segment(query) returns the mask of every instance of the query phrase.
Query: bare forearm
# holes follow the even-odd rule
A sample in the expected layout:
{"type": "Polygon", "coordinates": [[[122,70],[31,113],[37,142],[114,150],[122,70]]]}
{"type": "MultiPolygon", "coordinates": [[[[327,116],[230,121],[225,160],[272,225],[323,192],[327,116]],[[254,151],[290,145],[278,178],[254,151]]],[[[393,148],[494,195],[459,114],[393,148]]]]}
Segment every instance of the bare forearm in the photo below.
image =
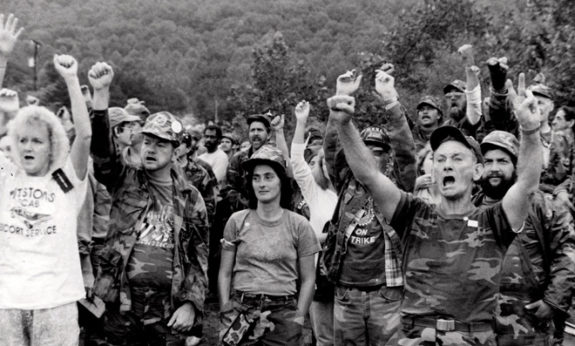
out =
{"type": "Polygon", "coordinates": [[[218,292],[219,298],[220,308],[223,308],[225,304],[229,303],[230,297],[230,293],[231,277],[232,276],[223,274],[220,272],[218,276],[218,292]]]}
{"type": "Polygon", "coordinates": [[[305,316],[308,311],[313,298],[315,287],[315,271],[311,276],[301,283],[300,290],[298,298],[298,304],[297,309],[296,316],[305,316]]]}
{"type": "Polygon", "coordinates": [[[338,124],[337,129],[340,141],[345,153],[347,163],[351,169],[356,179],[362,183],[368,185],[370,177],[377,171],[376,163],[369,149],[365,145],[361,139],[360,134],[356,127],[350,122],[338,124]]]}
{"type": "Polygon", "coordinates": [[[105,110],[109,107],[109,103],[110,95],[109,89],[108,87],[100,89],[94,90],[93,103],[93,109],[96,110],[105,110]]]}
{"type": "Polygon", "coordinates": [[[305,142],[305,131],[306,121],[302,120],[297,120],[296,125],[296,126],[293,138],[292,143],[304,144],[305,142]]]}
{"type": "Polygon", "coordinates": [[[539,131],[529,134],[521,133],[520,140],[518,163],[518,167],[517,172],[518,172],[517,183],[524,191],[533,191],[537,189],[543,164],[543,155],[542,144],[541,144],[539,131]]]}

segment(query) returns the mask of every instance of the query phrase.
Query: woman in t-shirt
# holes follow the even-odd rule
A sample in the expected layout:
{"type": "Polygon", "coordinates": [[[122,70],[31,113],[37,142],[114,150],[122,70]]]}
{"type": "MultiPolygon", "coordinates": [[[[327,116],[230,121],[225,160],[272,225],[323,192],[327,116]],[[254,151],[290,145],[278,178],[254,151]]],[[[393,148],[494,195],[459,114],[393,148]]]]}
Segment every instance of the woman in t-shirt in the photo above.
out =
{"type": "Polygon", "coordinates": [[[287,209],[291,199],[291,191],[281,150],[266,144],[256,152],[244,163],[247,173],[247,190],[249,198],[249,209],[234,213],[226,225],[222,242],[222,253],[218,281],[222,323],[220,334],[224,344],[240,345],[245,342],[258,340],[264,344],[272,343],[276,345],[302,345],[302,325],[313,296],[315,277],[314,255],[320,250],[319,243],[308,221],[303,217],[287,209]]]}

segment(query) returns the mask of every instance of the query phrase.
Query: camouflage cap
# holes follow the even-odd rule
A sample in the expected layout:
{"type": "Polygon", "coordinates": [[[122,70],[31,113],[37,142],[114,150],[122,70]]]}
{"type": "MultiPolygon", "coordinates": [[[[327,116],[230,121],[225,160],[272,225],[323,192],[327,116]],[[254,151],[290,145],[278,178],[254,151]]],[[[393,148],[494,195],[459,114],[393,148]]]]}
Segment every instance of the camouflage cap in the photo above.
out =
{"type": "Polygon", "coordinates": [[[110,107],[108,110],[108,116],[109,120],[110,128],[114,128],[122,123],[127,122],[141,121],[141,118],[138,116],[130,114],[123,109],[119,107],[110,107]]]}
{"type": "Polygon", "coordinates": [[[248,128],[253,122],[260,122],[264,124],[264,125],[268,130],[269,131],[271,127],[271,122],[269,118],[264,114],[254,114],[247,117],[248,128]]]}
{"type": "Polygon", "coordinates": [[[534,96],[538,96],[547,98],[551,100],[553,100],[553,93],[551,88],[543,84],[534,84],[529,86],[528,89],[532,92],[534,96]]]}
{"type": "Polygon", "coordinates": [[[483,163],[483,158],[479,143],[471,136],[465,136],[458,128],[451,126],[442,126],[434,130],[430,138],[430,143],[431,147],[434,152],[438,149],[441,144],[447,141],[452,140],[456,141],[461,143],[473,151],[478,161],[479,162],[483,163]]]}
{"type": "Polygon", "coordinates": [[[284,173],[286,169],[286,163],[284,159],[283,155],[280,149],[274,146],[267,144],[265,144],[252,154],[251,157],[242,164],[243,168],[247,171],[251,171],[257,164],[266,164],[274,166],[281,169],[284,173]]]}
{"type": "Polygon", "coordinates": [[[147,119],[141,131],[144,134],[152,135],[169,141],[179,143],[184,130],[182,123],[173,114],[163,111],[150,115],[147,119]]]}
{"type": "Polygon", "coordinates": [[[124,109],[127,112],[132,115],[135,115],[141,117],[143,121],[144,120],[151,114],[148,108],[144,105],[144,101],[142,101],[136,98],[131,98],[127,100],[127,104],[124,109]]]}
{"type": "Polygon", "coordinates": [[[445,86],[443,90],[444,92],[444,94],[446,94],[451,91],[455,91],[463,93],[466,89],[466,83],[461,80],[455,80],[445,86]]]}
{"type": "Polygon", "coordinates": [[[505,151],[511,156],[513,161],[516,162],[518,157],[519,149],[519,142],[517,138],[512,134],[505,131],[496,130],[491,132],[485,137],[481,143],[481,148],[482,154],[484,154],[491,149],[496,148],[501,149],[505,151]]]}
{"type": "Polygon", "coordinates": [[[370,126],[361,131],[361,138],[365,144],[372,144],[380,146],[387,150],[391,149],[390,143],[390,139],[386,132],[381,128],[373,126],[370,126]]]}
{"type": "Polygon", "coordinates": [[[430,95],[424,95],[420,100],[416,108],[418,110],[423,105],[428,105],[436,109],[442,114],[442,111],[439,105],[440,103],[436,98],[430,95]]]}

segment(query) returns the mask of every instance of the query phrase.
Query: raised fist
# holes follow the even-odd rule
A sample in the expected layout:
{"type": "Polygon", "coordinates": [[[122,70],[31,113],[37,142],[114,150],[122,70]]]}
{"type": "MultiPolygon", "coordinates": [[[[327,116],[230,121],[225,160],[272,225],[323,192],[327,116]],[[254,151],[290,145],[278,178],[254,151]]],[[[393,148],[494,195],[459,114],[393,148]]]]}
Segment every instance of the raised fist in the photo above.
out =
{"type": "Polygon", "coordinates": [[[361,82],[362,76],[357,74],[356,70],[352,70],[338,76],[336,84],[336,95],[350,95],[354,93],[359,87],[361,82]]]}
{"type": "Polygon", "coordinates": [[[468,44],[465,44],[458,49],[458,53],[459,53],[465,66],[471,66],[475,65],[473,53],[473,49],[472,45],[468,44]]]}
{"type": "Polygon", "coordinates": [[[78,66],[77,62],[75,58],[69,55],[54,55],[54,64],[55,68],[60,75],[65,79],[73,77],[77,77],[77,72],[78,66]]]}
{"type": "Polygon", "coordinates": [[[273,118],[270,124],[271,128],[275,131],[282,131],[285,123],[284,116],[282,113],[281,115],[277,115],[274,117],[273,118]]]}
{"type": "Polygon", "coordinates": [[[99,90],[105,88],[109,88],[113,79],[114,75],[114,71],[110,65],[104,62],[96,62],[91,68],[88,73],[89,82],[95,90],[99,90]]]}
{"type": "Polygon", "coordinates": [[[505,57],[499,58],[493,57],[487,60],[487,64],[490,74],[493,89],[498,92],[505,92],[505,82],[507,78],[507,73],[509,68],[508,63],[508,59],[505,57]]]}
{"type": "Polygon", "coordinates": [[[17,92],[9,89],[4,88],[0,90],[0,112],[9,113],[13,114],[19,110],[19,101],[17,92]]]}
{"type": "Polygon", "coordinates": [[[375,84],[375,90],[383,100],[386,103],[391,103],[397,101],[398,97],[398,94],[394,86],[394,77],[389,74],[394,70],[394,69],[392,64],[384,64],[381,68],[376,71],[375,84]]]}
{"type": "Polygon", "coordinates": [[[4,22],[4,14],[0,14],[0,55],[6,57],[10,55],[14,48],[14,46],[23,29],[22,27],[17,30],[18,19],[11,13],[4,22]]]}
{"type": "Polygon", "coordinates": [[[295,117],[298,122],[307,122],[307,120],[309,116],[310,110],[310,103],[305,100],[300,102],[296,105],[294,112],[295,117]]]}
{"type": "Polygon", "coordinates": [[[347,95],[335,95],[327,100],[328,107],[330,111],[330,117],[337,122],[342,123],[350,121],[353,114],[355,110],[355,98],[347,95]]]}

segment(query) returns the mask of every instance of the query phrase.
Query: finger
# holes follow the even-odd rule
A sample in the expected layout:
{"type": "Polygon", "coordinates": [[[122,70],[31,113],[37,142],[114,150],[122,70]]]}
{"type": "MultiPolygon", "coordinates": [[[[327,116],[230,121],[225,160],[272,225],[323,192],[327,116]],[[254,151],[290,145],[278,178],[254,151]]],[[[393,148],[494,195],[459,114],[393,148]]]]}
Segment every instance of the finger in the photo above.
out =
{"type": "Polygon", "coordinates": [[[524,73],[520,73],[519,75],[518,88],[517,92],[519,96],[525,96],[525,75],[524,73]]]}
{"type": "Polygon", "coordinates": [[[505,85],[505,86],[508,91],[508,96],[511,103],[514,107],[516,106],[517,98],[517,94],[514,88],[513,83],[510,79],[507,79],[505,85]]]}
{"type": "Polygon", "coordinates": [[[490,66],[494,66],[498,64],[499,62],[499,61],[496,57],[492,57],[487,60],[487,65],[490,66]]]}
{"type": "Polygon", "coordinates": [[[11,29],[10,30],[11,33],[14,33],[15,29],[16,31],[18,20],[18,18],[14,18],[11,29]]]}
{"type": "Polygon", "coordinates": [[[168,321],[167,325],[168,327],[172,327],[176,321],[177,317],[176,319],[176,314],[173,314],[169,321],[168,321]]]}
{"type": "Polygon", "coordinates": [[[385,63],[381,66],[381,70],[386,73],[388,74],[392,74],[394,71],[394,65],[390,63],[385,63]]]}
{"type": "Polygon", "coordinates": [[[11,31],[12,27],[13,19],[14,19],[14,15],[11,13],[10,13],[7,19],[6,23],[5,28],[7,31],[11,31]]]}
{"type": "Polygon", "coordinates": [[[21,34],[24,30],[24,27],[21,27],[16,33],[14,36],[15,39],[18,39],[21,34]]]}

